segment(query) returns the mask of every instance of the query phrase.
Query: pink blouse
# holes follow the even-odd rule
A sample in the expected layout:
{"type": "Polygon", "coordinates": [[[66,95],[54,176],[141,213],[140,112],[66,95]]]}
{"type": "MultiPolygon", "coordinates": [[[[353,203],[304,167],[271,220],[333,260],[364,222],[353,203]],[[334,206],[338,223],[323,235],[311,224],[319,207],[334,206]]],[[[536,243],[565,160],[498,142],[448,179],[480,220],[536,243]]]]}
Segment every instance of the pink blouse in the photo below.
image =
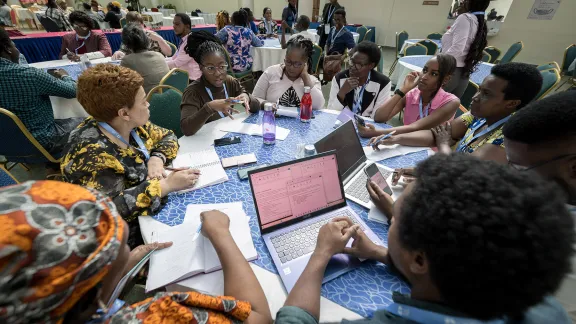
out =
{"type": "MultiPolygon", "coordinates": [[[[404,120],[403,118],[404,125],[408,125],[413,123],[420,119],[419,103],[420,101],[420,91],[418,88],[414,88],[405,95],[406,103],[404,111],[404,120]]],[[[432,100],[430,106],[428,110],[428,115],[430,115],[436,110],[442,107],[450,102],[459,99],[456,96],[441,89],[437,93],[432,100]]],[[[426,106],[422,107],[424,118],[426,115],[426,106]]],[[[452,120],[454,116],[449,119],[452,120]]]]}

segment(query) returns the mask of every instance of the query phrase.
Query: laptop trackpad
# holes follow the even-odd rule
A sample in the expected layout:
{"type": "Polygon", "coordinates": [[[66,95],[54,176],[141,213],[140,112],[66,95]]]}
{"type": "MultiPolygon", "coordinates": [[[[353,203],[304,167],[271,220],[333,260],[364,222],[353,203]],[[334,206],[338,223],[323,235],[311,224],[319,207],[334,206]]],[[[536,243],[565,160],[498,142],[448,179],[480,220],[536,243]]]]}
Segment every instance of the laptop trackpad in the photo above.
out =
{"type": "Polygon", "coordinates": [[[323,283],[331,280],[339,276],[360,266],[362,264],[358,258],[352,257],[346,254],[335,254],[330,260],[325,271],[324,276],[323,283]]]}

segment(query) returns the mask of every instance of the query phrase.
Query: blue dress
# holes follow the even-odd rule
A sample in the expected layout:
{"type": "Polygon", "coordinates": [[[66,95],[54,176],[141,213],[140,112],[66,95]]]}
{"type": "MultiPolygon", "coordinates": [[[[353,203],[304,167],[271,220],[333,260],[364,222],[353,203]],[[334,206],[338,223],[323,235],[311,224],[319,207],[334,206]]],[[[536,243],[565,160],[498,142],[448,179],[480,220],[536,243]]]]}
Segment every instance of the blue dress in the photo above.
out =
{"type": "Polygon", "coordinates": [[[237,26],[226,26],[217,33],[216,35],[225,45],[230,56],[232,68],[234,72],[242,72],[252,69],[253,59],[250,53],[251,46],[259,47],[263,46],[264,43],[248,28],[237,26]]]}

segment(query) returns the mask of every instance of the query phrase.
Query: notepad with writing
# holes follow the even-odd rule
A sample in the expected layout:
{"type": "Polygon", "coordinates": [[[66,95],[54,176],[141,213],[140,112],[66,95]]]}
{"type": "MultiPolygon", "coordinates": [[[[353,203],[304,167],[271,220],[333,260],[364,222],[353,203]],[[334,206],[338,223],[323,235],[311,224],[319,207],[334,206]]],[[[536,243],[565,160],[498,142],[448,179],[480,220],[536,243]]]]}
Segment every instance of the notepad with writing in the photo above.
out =
{"type": "Polygon", "coordinates": [[[158,242],[174,242],[171,247],[157,251],[151,256],[150,267],[146,287],[147,292],[201,273],[209,273],[222,268],[219,258],[210,240],[201,235],[194,241],[192,240],[200,222],[200,213],[214,209],[219,210],[227,214],[230,220],[229,228],[233,239],[247,261],[251,261],[257,259],[257,252],[253,243],[250,228],[248,223],[249,219],[242,209],[242,202],[230,204],[189,205],[186,212],[185,221],[180,225],[158,232],[155,238],[158,242]]]}
{"type": "Polygon", "coordinates": [[[220,159],[213,147],[210,148],[205,150],[179,155],[176,157],[172,164],[174,168],[191,168],[200,170],[201,173],[195,186],[188,190],[182,191],[182,192],[194,190],[221,183],[230,180],[221,164],[220,159]]]}

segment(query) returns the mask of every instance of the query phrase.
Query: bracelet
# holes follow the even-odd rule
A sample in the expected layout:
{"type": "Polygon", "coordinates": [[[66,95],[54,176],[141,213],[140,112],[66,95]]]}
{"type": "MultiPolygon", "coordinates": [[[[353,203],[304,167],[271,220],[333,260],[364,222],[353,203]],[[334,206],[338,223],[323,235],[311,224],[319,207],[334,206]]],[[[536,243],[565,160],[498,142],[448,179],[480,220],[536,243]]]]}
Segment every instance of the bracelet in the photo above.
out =
{"type": "Polygon", "coordinates": [[[157,152],[153,152],[150,154],[152,158],[152,156],[160,158],[163,162],[164,165],[166,162],[166,158],[163,153],[157,152]]]}
{"type": "Polygon", "coordinates": [[[394,94],[396,94],[400,96],[402,98],[406,97],[405,96],[405,93],[400,90],[401,89],[396,89],[394,92],[394,94]]]}

